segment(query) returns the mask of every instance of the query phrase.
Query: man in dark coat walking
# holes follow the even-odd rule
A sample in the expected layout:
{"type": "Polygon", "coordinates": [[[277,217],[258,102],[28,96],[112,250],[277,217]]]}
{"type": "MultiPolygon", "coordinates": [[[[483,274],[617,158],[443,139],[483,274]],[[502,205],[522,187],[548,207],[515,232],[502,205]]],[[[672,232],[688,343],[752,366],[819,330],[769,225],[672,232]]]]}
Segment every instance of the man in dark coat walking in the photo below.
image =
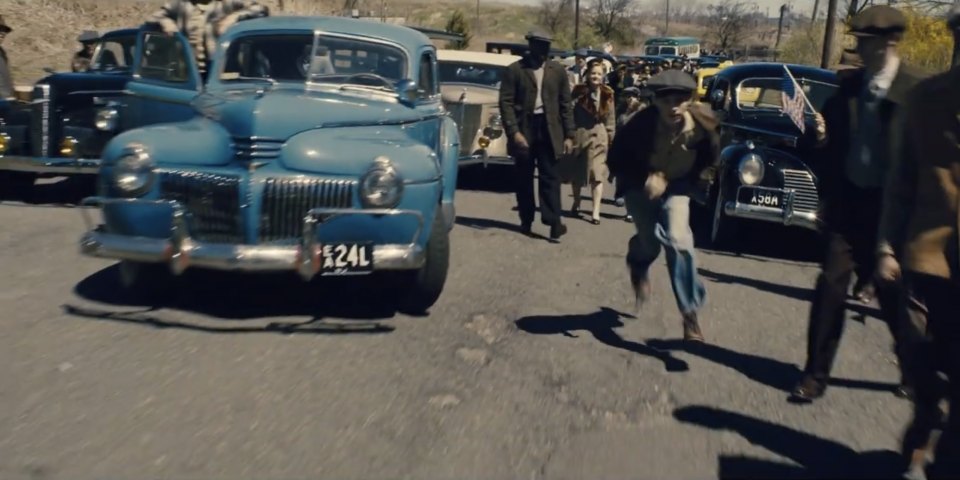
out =
{"type": "Polygon", "coordinates": [[[89,70],[95,49],[100,36],[97,31],[85,30],[78,37],[76,41],[82,45],[80,50],[75,53],[71,60],[71,70],[74,72],[85,72],[89,70]]]}
{"type": "Polygon", "coordinates": [[[508,141],[508,150],[516,163],[516,191],[522,231],[530,236],[536,209],[534,194],[534,169],[538,171],[541,222],[550,227],[550,240],[557,241],[568,230],[561,220],[560,185],[557,169],[558,155],[572,153],[574,146],[574,126],[569,78],[563,66],[556,62],[548,60],[551,38],[544,34],[531,33],[526,36],[529,43],[529,54],[505,70],[500,86],[499,107],[508,141]]]}
{"type": "MultiPolygon", "coordinates": [[[[920,82],[913,91],[903,116],[902,150],[894,156],[885,195],[879,242],[877,248],[879,280],[890,282],[899,280],[902,274],[911,294],[911,324],[925,333],[918,345],[908,351],[913,356],[906,364],[914,370],[915,386],[914,417],[904,436],[904,454],[909,458],[915,478],[924,466],[933,430],[943,428],[935,457],[936,464],[930,469],[930,478],[960,478],[960,236],[960,93],[960,65],[951,70],[920,82]],[[945,397],[949,402],[949,417],[945,426],[941,425],[944,415],[939,405],[945,397]],[[947,382],[942,381],[937,372],[945,373],[947,382]]],[[[960,41],[960,3],[951,11],[948,23],[955,37],[960,41]]]]}
{"type": "MultiPolygon", "coordinates": [[[[889,6],[880,5],[867,8],[850,21],[851,34],[858,38],[857,51],[865,67],[844,76],[837,94],[824,105],[823,114],[826,125],[823,149],[824,162],[831,170],[821,176],[820,189],[828,248],[817,282],[809,320],[807,360],[802,377],[792,392],[795,400],[810,401],[823,396],[844,327],[847,294],[854,271],[866,264],[868,272],[874,270],[877,239],[883,190],[892,152],[896,151],[899,135],[898,117],[907,100],[907,94],[922,77],[921,73],[902,62],[897,53],[897,45],[906,28],[906,19],[901,12],[889,6]]],[[[881,282],[876,288],[883,318],[894,337],[903,374],[897,395],[910,396],[908,369],[904,368],[901,347],[910,343],[902,341],[911,332],[903,326],[903,289],[897,282],[881,282]]]]}

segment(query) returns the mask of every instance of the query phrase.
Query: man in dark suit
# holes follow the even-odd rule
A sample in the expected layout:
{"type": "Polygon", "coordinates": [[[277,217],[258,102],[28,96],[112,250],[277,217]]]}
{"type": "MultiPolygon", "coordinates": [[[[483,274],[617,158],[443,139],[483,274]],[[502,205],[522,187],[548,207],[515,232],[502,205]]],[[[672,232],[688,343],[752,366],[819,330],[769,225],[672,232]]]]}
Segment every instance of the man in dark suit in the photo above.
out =
{"type": "Polygon", "coordinates": [[[529,53],[521,60],[509,66],[504,72],[500,87],[499,106],[503,124],[509,140],[508,151],[516,160],[516,193],[522,231],[530,236],[536,209],[533,184],[534,170],[538,170],[541,222],[550,227],[550,239],[556,242],[568,230],[561,221],[560,184],[557,172],[558,155],[572,153],[574,145],[574,127],[569,79],[564,67],[557,62],[548,60],[551,39],[548,35],[531,33],[526,37],[529,43],[529,53]]]}
{"type": "MultiPolygon", "coordinates": [[[[854,271],[865,265],[867,271],[874,271],[883,190],[892,152],[896,152],[900,134],[898,121],[908,98],[907,94],[923,76],[919,71],[903,63],[897,54],[897,46],[906,28],[906,17],[899,11],[884,4],[867,8],[852,19],[850,34],[857,37],[857,50],[864,67],[843,76],[839,90],[824,106],[825,135],[820,138],[825,162],[832,170],[821,176],[820,189],[828,247],[816,287],[809,320],[807,361],[802,378],[792,392],[796,400],[811,401],[823,395],[843,331],[847,294],[854,271]]],[[[908,327],[903,313],[904,289],[897,282],[880,282],[875,286],[883,319],[888,325],[896,343],[902,374],[898,396],[911,396],[909,368],[905,368],[902,349],[914,342],[909,337],[918,333],[908,327]]]]}
{"type": "Polygon", "coordinates": [[[14,86],[10,69],[9,60],[5,51],[1,46],[5,38],[12,30],[5,22],[2,16],[0,16],[0,101],[14,97],[14,86]]]}

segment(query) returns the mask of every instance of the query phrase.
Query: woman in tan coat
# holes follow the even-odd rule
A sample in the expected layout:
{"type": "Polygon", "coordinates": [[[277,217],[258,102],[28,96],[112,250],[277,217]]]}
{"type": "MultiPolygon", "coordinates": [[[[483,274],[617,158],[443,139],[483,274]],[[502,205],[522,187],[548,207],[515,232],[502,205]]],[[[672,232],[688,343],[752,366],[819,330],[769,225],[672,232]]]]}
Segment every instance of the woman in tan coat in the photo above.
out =
{"type": "Polygon", "coordinates": [[[562,159],[561,173],[564,183],[572,183],[574,199],[572,213],[578,216],[582,197],[582,189],[586,184],[590,184],[593,207],[591,221],[595,225],[599,224],[600,210],[603,193],[603,181],[609,177],[609,171],[606,164],[606,156],[614,135],[615,127],[615,114],[614,93],[611,88],[603,84],[604,76],[603,63],[596,61],[588,64],[583,83],[573,87],[572,98],[574,106],[575,140],[575,153],[562,159]]]}

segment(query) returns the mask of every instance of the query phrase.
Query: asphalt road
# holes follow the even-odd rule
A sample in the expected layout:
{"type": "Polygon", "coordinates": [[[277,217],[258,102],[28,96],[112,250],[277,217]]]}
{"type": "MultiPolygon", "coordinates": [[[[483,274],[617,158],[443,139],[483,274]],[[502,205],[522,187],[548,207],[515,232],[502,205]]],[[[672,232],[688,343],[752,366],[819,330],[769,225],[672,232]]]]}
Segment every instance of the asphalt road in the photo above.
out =
{"type": "Polygon", "coordinates": [[[708,345],[687,349],[680,343],[681,327],[662,258],[653,270],[653,299],[637,319],[627,315],[632,304],[622,257],[631,228],[608,203],[601,226],[569,218],[570,233],[559,246],[518,234],[512,195],[477,189],[459,191],[450,275],[445,292],[428,317],[407,317],[380,306],[390,287],[376,282],[302,284],[297,277],[193,274],[186,290],[165,305],[147,306],[128,303],[118,289],[116,267],[109,261],[80,257],[76,243],[84,228],[79,209],[66,204],[81,195],[74,184],[43,184],[29,201],[0,203],[0,479],[167,478],[171,479],[308,478],[704,478],[734,476],[878,474],[892,464],[910,406],[890,393],[898,377],[887,330],[865,306],[866,321],[849,320],[835,371],[836,380],[822,402],[798,406],[785,401],[805,354],[806,318],[816,267],[792,251],[812,245],[801,236],[757,229],[745,255],[701,251],[700,266],[709,294],[701,319],[708,345]]]}

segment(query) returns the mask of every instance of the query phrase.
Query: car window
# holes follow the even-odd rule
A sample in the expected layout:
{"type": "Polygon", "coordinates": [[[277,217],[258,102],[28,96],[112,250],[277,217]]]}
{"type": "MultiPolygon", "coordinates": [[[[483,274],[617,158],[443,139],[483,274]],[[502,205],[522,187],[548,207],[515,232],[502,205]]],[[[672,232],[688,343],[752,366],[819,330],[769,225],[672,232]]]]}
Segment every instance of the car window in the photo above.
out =
{"type": "Polygon", "coordinates": [[[129,69],[133,61],[133,56],[136,45],[136,37],[131,35],[126,37],[114,37],[101,41],[98,47],[91,70],[104,71],[125,70],[129,69]]]}
{"type": "Polygon", "coordinates": [[[402,50],[391,45],[358,39],[308,33],[266,35],[254,34],[236,39],[228,47],[220,76],[221,81],[242,81],[252,79],[267,78],[280,82],[340,83],[393,88],[393,83],[406,77],[406,56],[402,50]]]}
{"type": "Polygon", "coordinates": [[[482,64],[463,62],[441,61],[439,67],[441,84],[446,83],[469,83],[495,87],[499,85],[505,67],[497,65],[482,64]]]}
{"type": "Polygon", "coordinates": [[[173,83],[186,83],[189,79],[189,67],[188,52],[184,43],[176,36],[169,36],[158,33],[149,33],[144,36],[142,57],[139,70],[141,78],[173,83]]]}
{"type": "MultiPolygon", "coordinates": [[[[737,101],[738,107],[744,110],[768,110],[778,112],[782,110],[782,97],[784,81],[782,77],[775,78],[750,78],[742,81],[738,87],[737,101]]],[[[820,111],[825,103],[836,90],[837,86],[807,80],[802,78],[798,78],[801,88],[816,110],[820,111]]],[[[807,109],[808,113],[812,113],[808,105],[807,109]]]]}
{"type": "Polygon", "coordinates": [[[426,52],[421,56],[420,65],[420,72],[418,82],[418,91],[421,98],[425,98],[436,94],[438,90],[437,80],[435,75],[436,65],[432,52],[426,52]]]}

